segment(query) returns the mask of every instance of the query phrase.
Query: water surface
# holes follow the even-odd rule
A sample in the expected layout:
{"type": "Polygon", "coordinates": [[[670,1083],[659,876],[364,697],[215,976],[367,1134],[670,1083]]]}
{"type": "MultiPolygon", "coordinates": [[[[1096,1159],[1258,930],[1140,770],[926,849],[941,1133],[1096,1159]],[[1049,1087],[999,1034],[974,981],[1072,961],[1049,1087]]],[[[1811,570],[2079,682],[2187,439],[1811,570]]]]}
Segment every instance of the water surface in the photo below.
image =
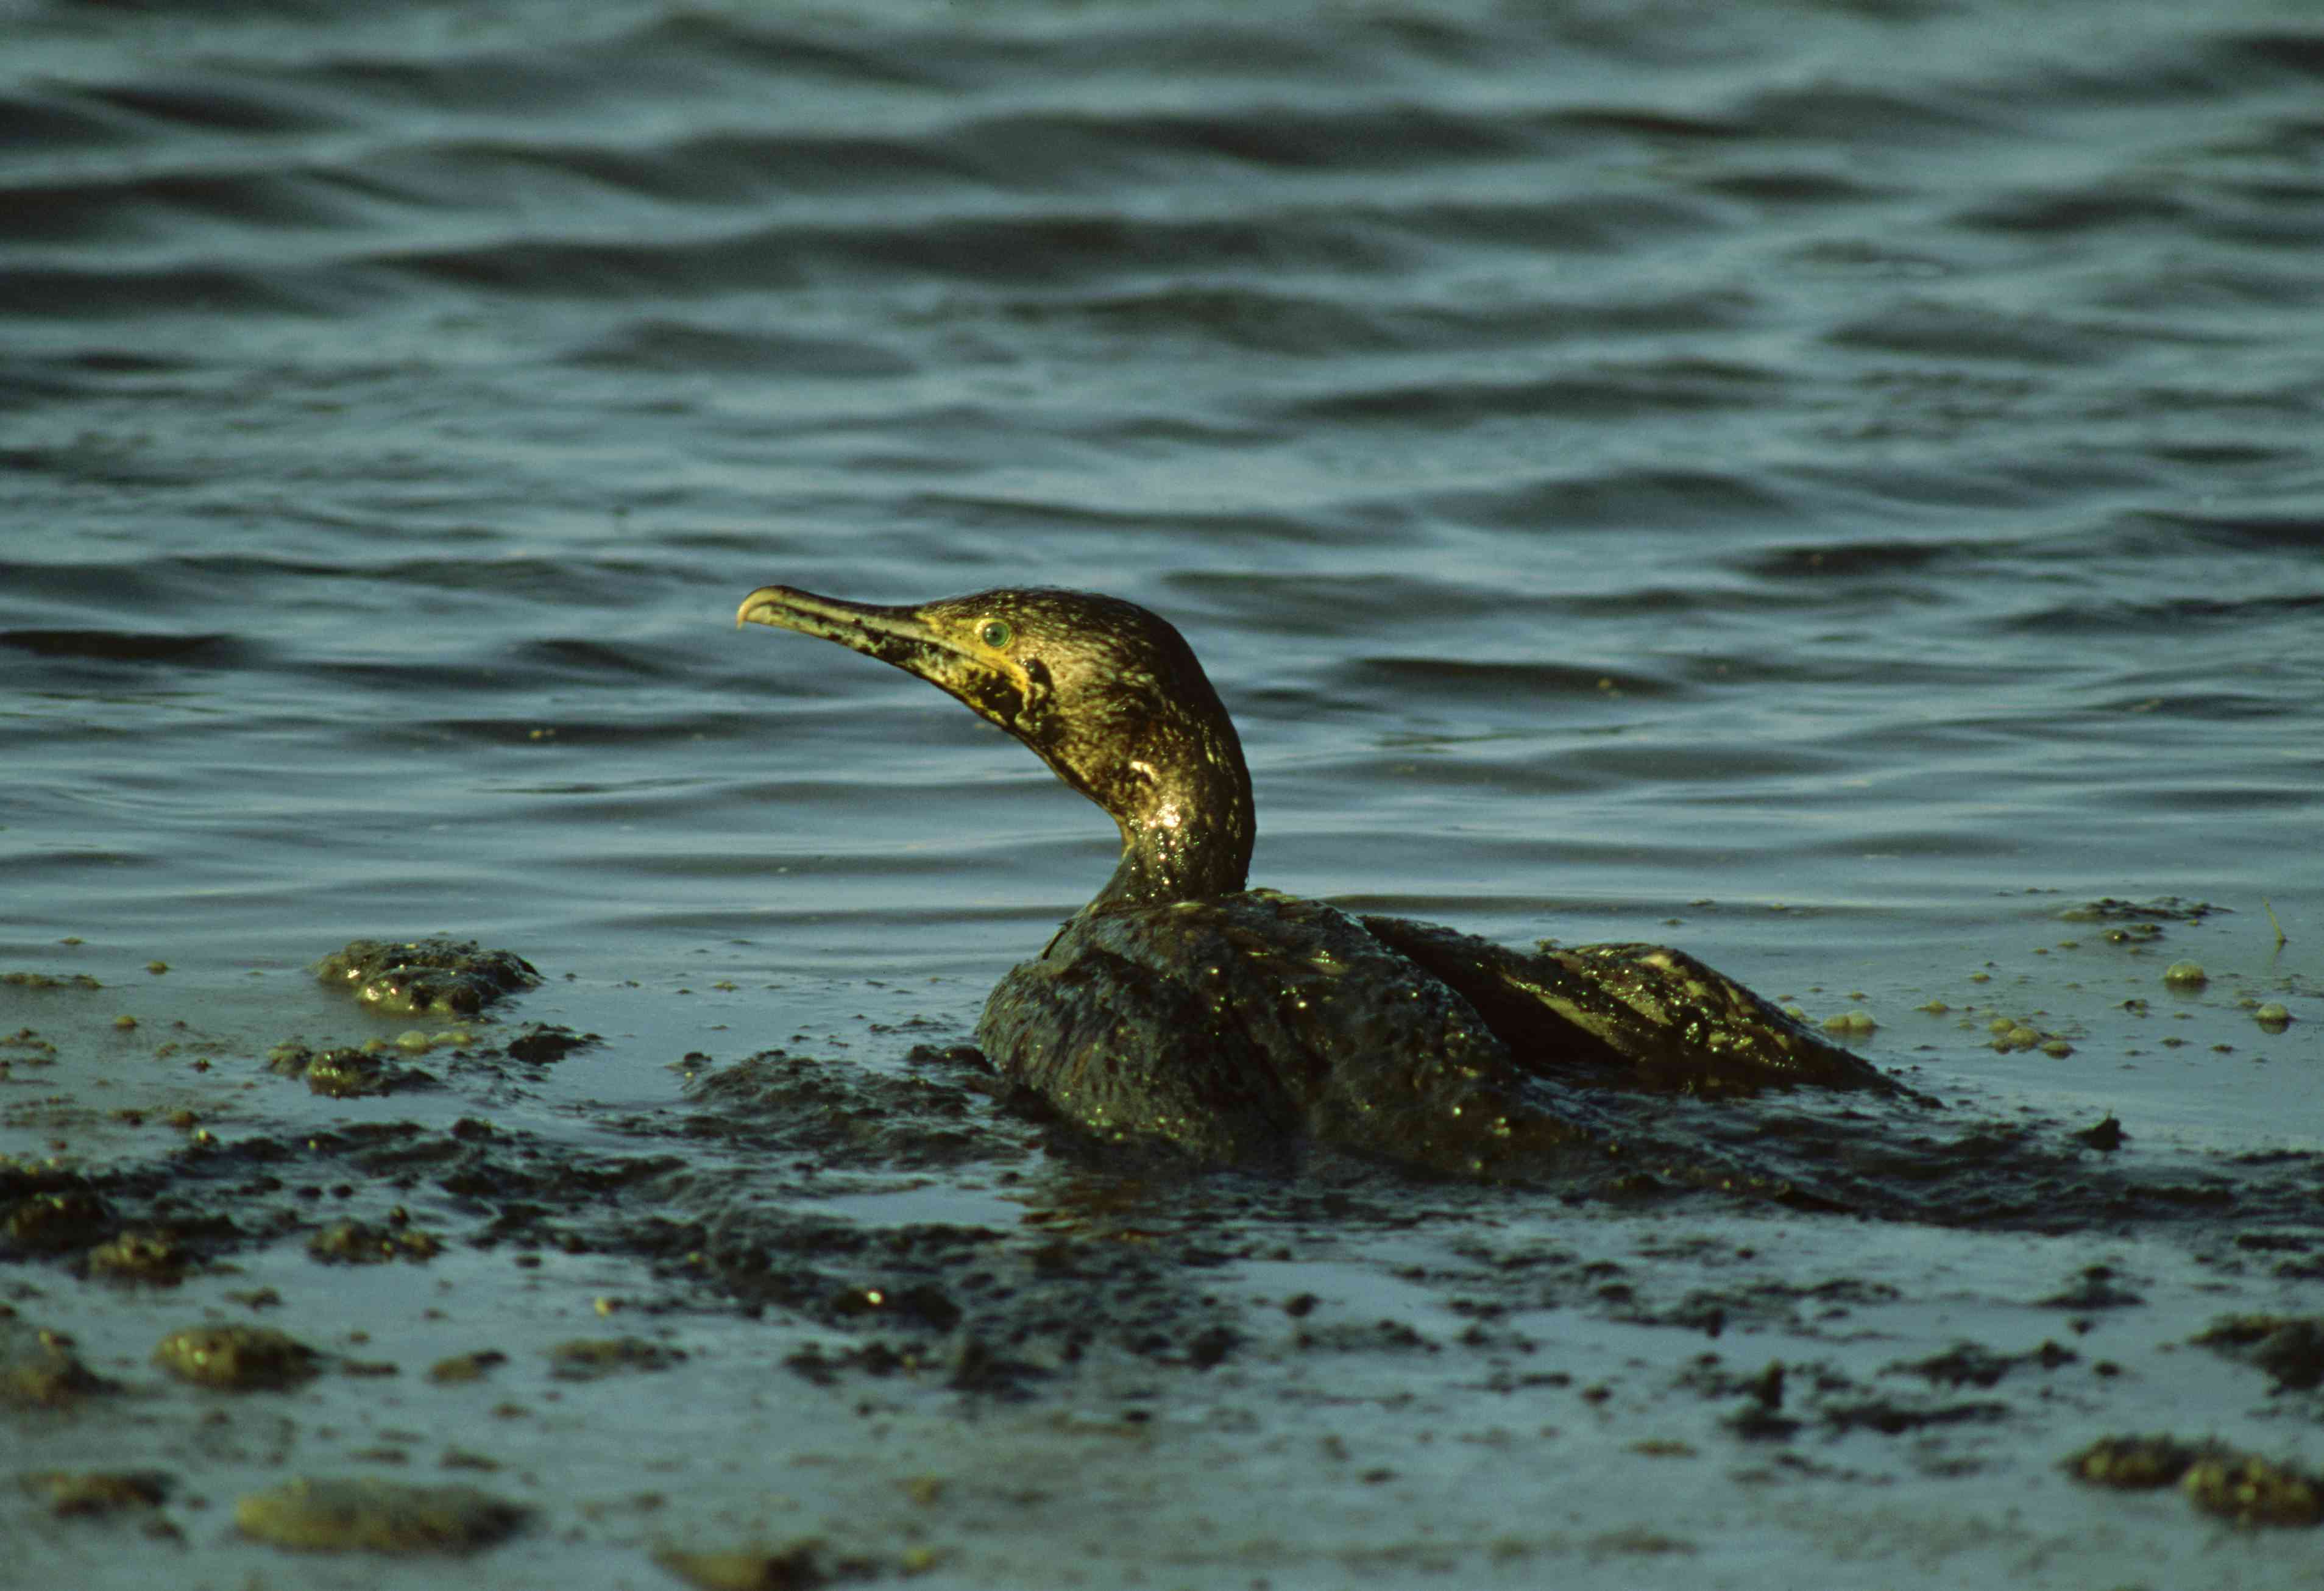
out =
{"type": "MultiPolygon", "coordinates": [[[[106,983],[78,1015],[0,990],[0,1025],[69,1035],[53,1069],[15,1068],[0,1131],[11,1152],[156,1157],[175,1141],[106,1123],[105,1087],[198,1103],[228,1134],[493,1109],[579,1154],[611,1150],[617,1112],[689,1110],[670,1062],[792,1044],[896,1076],[912,1042],[963,1039],[988,985],[1104,878],[1112,828],[1024,753],[923,686],[827,645],[730,626],[735,601],[761,582],[899,602],[1013,582],[1096,587],[1158,608],[1186,631],[1238,718],[1259,787],[1259,882],[1518,940],[1665,938],[1819,1016],[1859,1004],[1883,1023],[1869,1053],[1985,1110],[2123,1116],[2141,1152],[2316,1152],[2324,800],[2324,33],[2292,3],[1243,7],[866,5],[832,12],[602,2],[470,9],[7,5],[0,114],[0,962],[106,983]],[[523,1014],[607,1031],[607,1050],[501,1096],[327,1105],[256,1068],[289,1031],[373,1031],[303,988],[298,969],[351,937],[442,931],[520,950],[552,979],[523,1014]],[[2218,906],[2132,946],[2059,914],[2098,897],[2218,906]],[[171,1019],[221,1035],[214,1071],[123,1069],[171,1019]],[[1987,1049],[1996,1015],[2022,1016],[2073,1041],[2068,1058],[1987,1049]],[[2190,954],[2215,976],[2182,1000],[2159,974],[2190,954]],[[2270,1035],[2237,1003],[2267,999],[2300,1019],[2270,1035]]],[[[1333,1438],[1391,1446],[1409,1491],[1384,1495],[1333,1466],[1268,1459],[1357,1545],[1236,1551],[1190,1574],[1388,1582],[1431,1520],[1464,1580],[1560,1570],[1757,1586],[1781,1549],[1845,1563],[1849,1530],[1693,1522],[1686,1554],[1589,1548],[1626,1525],[1620,1495],[1498,1558],[1453,1524],[1462,1483],[1379,1413],[1333,1438]]],[[[2082,1579],[1990,1545],[1880,1558],[1882,1577],[2107,1584],[2203,1547],[2194,1515],[2076,1494],[2048,1466],[2072,1441],[2021,1406],[2008,1442],[1916,1472],[1873,1438],[1832,1462],[1915,1479],[1913,1522],[1992,1518],[2030,1485],[2061,1533],[2095,1519],[2122,1555],[2082,1579]]],[[[1397,1315],[1392,1271],[1435,1265],[1508,1222],[1548,1243],[1656,1246],[1598,1213],[1416,1204],[1416,1251],[1313,1226],[1222,1290],[1397,1315]]],[[[1806,1221],[1735,1240],[1775,1276],[1956,1264],[2015,1347],[2064,1327],[2010,1314],[2110,1241],[2027,1261],[2019,1236],[1841,1232],[1806,1221]]],[[[1155,1458],[1173,1514],[1226,1506],[1207,1479],[1324,1436],[1257,1392],[1261,1435],[1155,1458]]],[[[2202,1324],[2189,1246],[2134,1231],[2156,1301],[2138,1353],[2202,1324]]],[[[1376,1366],[1442,1424],[1574,1430],[1572,1406],[1488,1418],[1410,1355],[1376,1366]]],[[[1669,1365],[1693,1350],[1598,1308],[1536,1333],[1669,1365]]],[[[1026,1583],[1056,1518],[960,1549],[961,1584],[1026,1583]]],[[[2152,1414],[2234,1437],[2268,1411],[2254,1381],[2152,1414]]],[[[1917,1289],[1881,1330],[1929,1353],[1973,1327],[1917,1289]]],[[[1711,1513],[1764,1496],[1682,1415],[1711,1513]]],[[[108,1341],[108,1297],[42,1272],[47,1314],[108,1341]]],[[[2237,1538],[2199,1571],[2213,1584],[2274,1583],[2273,1545],[2237,1538]]],[[[759,1364],[808,1328],[777,1309],[752,1329],[693,1323],[759,1364]]],[[[2313,1279],[2253,1272],[2238,1306],[2317,1309],[2313,1279]]],[[[972,1222],[994,1220],[984,1171],[913,1193],[972,1222]]],[[[2138,1425],[2143,1396],[2085,1377],[2091,1420],[2138,1425]]],[[[1578,1456],[1538,1437],[1505,1464],[1571,1476],[1578,1456]]],[[[1112,1409],[1095,1369],[1043,1397],[1112,1409]]],[[[714,1392],[664,1395],[715,1434],[714,1392]]],[[[940,1388],[909,1419],[954,1431],[940,1388]]]]}

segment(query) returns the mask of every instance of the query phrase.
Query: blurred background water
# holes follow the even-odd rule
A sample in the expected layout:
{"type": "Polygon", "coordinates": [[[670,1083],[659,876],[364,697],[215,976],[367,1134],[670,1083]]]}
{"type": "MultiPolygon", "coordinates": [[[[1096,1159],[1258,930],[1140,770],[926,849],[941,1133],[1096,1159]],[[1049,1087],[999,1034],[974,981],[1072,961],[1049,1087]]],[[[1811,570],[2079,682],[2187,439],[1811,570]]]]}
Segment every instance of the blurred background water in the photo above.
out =
{"type": "Polygon", "coordinates": [[[710,945],[744,971],[961,974],[956,1017],[1108,872],[1112,828],[1021,751],[920,684],[829,647],[730,625],[740,595],[762,581],[894,601],[1017,582],[1097,587],[1159,608],[1188,633],[1240,720],[1260,790],[1258,881],[1517,937],[1670,937],[1746,974],[1849,980],[1979,954],[1990,926],[2094,894],[2174,893],[2277,911],[2315,942],[2324,699],[2324,35],[2306,4],[1836,3],[1279,5],[65,5],[12,3],[0,79],[0,951],[22,958],[69,934],[191,967],[302,962],[354,933],[476,933],[555,968],[664,967],[710,945]]]}

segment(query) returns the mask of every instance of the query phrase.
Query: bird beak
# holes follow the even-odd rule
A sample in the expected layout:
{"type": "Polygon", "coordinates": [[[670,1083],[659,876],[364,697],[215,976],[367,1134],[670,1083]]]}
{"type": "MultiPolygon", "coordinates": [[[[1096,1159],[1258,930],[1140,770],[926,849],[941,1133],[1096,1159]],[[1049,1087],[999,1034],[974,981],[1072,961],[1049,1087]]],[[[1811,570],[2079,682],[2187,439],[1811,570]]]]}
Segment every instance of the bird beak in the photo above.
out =
{"type": "Polygon", "coordinates": [[[1030,685],[1019,668],[977,655],[953,626],[932,622],[918,608],[859,603],[817,596],[794,588],[772,586],[753,590],[737,608],[737,624],[762,624],[827,640],[887,663],[938,687],[998,726],[1018,735],[1030,685]]]}
{"type": "Polygon", "coordinates": [[[752,591],[737,608],[736,624],[757,624],[787,629],[837,643],[926,678],[931,677],[933,657],[955,651],[910,607],[864,604],[823,597],[790,587],[770,586],[752,591]]]}

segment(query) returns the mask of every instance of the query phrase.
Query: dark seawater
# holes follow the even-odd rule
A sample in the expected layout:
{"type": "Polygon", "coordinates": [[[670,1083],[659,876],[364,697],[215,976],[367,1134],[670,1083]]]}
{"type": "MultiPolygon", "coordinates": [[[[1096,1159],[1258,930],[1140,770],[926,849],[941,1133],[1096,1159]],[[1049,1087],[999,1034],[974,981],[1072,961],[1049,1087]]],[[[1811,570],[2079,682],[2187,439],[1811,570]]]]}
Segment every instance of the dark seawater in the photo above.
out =
{"type": "MultiPolygon", "coordinates": [[[[1259,787],[1259,882],[1517,939],[1665,938],[1821,1015],[1860,993],[1884,1023],[1874,1057],[2093,1117],[2126,1101],[2200,1143],[2317,1148],[2324,1111],[2324,23],[2307,1],[1273,5],[65,5],[13,2],[0,20],[0,964],[128,979],[158,957],[183,985],[297,968],[355,935],[474,935],[587,985],[728,978],[723,1059],[847,1013],[965,1034],[987,985],[1104,878],[1112,828],[1026,754],[922,685],[833,648],[731,623],[759,583],[900,602],[1015,582],[1098,587],[1157,607],[1186,631],[1238,718],[1259,787]],[[1913,1014],[1990,965],[2004,984],[2066,939],[2046,970],[2108,1008],[2200,954],[2234,1059],[2002,1061],[1974,1022],[1913,1014]],[[2143,953],[2057,920],[2099,896],[2201,900],[2224,910],[2143,953]],[[2235,1013],[2237,996],[2283,1000],[2300,1021],[2272,1038],[2235,1013]]],[[[669,1094],[658,1053],[602,1094],[669,1094]]]]}

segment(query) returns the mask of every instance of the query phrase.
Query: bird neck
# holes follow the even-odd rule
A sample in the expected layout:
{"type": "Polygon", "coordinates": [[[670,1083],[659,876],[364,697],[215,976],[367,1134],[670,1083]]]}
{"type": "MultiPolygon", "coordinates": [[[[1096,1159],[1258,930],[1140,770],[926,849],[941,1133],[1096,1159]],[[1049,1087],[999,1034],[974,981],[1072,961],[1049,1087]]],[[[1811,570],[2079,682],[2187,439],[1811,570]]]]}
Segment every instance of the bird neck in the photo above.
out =
{"type": "Polygon", "coordinates": [[[1244,889],[1256,833],[1250,782],[1237,736],[1220,714],[1223,733],[1207,729],[1184,746],[1157,747],[1155,757],[1131,765],[1138,775],[1137,800],[1107,804],[1122,834],[1123,846],[1116,870],[1086,910],[1213,899],[1244,889]]]}

